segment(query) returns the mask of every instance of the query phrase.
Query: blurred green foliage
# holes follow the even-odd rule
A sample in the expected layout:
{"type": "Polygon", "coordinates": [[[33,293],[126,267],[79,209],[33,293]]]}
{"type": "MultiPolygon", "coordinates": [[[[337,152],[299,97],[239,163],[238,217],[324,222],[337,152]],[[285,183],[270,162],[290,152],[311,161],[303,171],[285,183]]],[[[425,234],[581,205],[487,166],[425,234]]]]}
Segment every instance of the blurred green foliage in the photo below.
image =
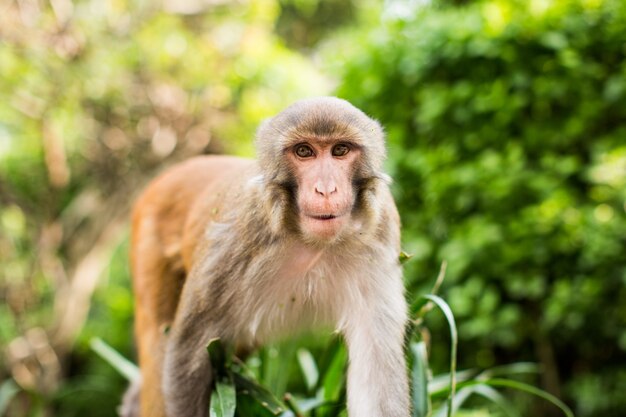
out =
{"type": "Polygon", "coordinates": [[[403,217],[405,249],[415,255],[405,271],[412,293],[423,291],[445,259],[448,263],[448,278],[443,291],[455,313],[464,347],[459,357],[463,366],[491,366],[508,358],[538,360],[544,368],[543,387],[573,401],[579,416],[620,416],[626,408],[623,390],[626,383],[626,170],[626,56],[626,4],[620,0],[593,1],[566,0],[549,2],[484,1],[464,8],[419,8],[363,35],[357,46],[345,51],[339,94],[379,119],[387,129],[390,155],[389,168],[396,182],[395,193],[403,217]]]}

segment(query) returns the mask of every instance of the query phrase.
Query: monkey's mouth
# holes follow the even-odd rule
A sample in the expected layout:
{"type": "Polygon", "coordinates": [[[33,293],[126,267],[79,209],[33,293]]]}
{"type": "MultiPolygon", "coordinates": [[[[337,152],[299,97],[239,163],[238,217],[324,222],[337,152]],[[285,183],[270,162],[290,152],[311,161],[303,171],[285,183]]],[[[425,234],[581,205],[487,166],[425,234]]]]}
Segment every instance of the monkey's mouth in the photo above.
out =
{"type": "Polygon", "coordinates": [[[316,220],[322,220],[320,221],[331,220],[337,218],[338,216],[330,214],[325,214],[321,215],[310,215],[308,216],[316,220]]]}
{"type": "Polygon", "coordinates": [[[340,232],[348,217],[342,213],[337,213],[333,214],[329,213],[312,213],[303,213],[301,227],[306,235],[326,240],[334,238],[340,232]]]}

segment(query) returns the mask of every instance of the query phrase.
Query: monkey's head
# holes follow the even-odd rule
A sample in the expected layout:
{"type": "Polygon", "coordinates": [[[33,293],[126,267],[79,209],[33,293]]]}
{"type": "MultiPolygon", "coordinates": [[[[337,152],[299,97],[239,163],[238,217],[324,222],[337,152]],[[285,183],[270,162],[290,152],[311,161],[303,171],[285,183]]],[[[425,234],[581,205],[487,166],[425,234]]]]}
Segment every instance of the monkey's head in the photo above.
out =
{"type": "Polygon", "coordinates": [[[257,136],[258,155],[267,194],[272,227],[273,231],[286,230],[297,233],[307,242],[326,244],[355,233],[365,233],[377,223],[380,213],[380,202],[377,194],[379,184],[388,178],[381,170],[385,154],[384,134],[379,124],[346,101],[332,97],[322,97],[299,101],[264,123],[259,129],[257,136]]]}

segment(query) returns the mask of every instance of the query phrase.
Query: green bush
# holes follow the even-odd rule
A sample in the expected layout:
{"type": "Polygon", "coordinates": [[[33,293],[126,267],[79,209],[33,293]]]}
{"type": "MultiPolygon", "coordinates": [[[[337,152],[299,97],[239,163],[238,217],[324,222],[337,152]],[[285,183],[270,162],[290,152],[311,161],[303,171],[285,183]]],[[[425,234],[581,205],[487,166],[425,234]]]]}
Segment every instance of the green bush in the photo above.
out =
{"type": "MultiPolygon", "coordinates": [[[[405,249],[416,256],[407,266],[406,277],[411,290],[421,294],[445,259],[449,264],[445,295],[456,314],[464,347],[459,359],[462,366],[488,366],[512,360],[537,360],[543,367],[543,387],[573,403],[579,416],[625,415],[626,399],[623,395],[626,359],[626,49],[626,4],[621,0],[522,2],[483,1],[464,8],[420,8],[407,17],[394,18],[352,47],[342,71],[338,93],[383,122],[388,132],[391,173],[394,177],[396,197],[403,217],[405,249]]],[[[435,343],[435,357],[446,358],[435,343]]]]}

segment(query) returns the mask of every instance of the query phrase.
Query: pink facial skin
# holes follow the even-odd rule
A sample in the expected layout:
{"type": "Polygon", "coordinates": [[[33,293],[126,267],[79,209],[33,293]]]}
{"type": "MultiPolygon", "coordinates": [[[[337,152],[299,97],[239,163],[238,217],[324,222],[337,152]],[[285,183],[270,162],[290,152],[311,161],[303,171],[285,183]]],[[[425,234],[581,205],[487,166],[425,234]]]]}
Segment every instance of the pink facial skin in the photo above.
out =
{"type": "Polygon", "coordinates": [[[301,232],[306,236],[315,240],[327,241],[336,238],[350,221],[352,208],[355,200],[352,183],[353,167],[361,152],[357,146],[348,142],[334,141],[323,142],[318,140],[298,143],[292,147],[288,153],[290,161],[294,169],[298,185],[298,193],[297,200],[299,211],[301,232]]]}

